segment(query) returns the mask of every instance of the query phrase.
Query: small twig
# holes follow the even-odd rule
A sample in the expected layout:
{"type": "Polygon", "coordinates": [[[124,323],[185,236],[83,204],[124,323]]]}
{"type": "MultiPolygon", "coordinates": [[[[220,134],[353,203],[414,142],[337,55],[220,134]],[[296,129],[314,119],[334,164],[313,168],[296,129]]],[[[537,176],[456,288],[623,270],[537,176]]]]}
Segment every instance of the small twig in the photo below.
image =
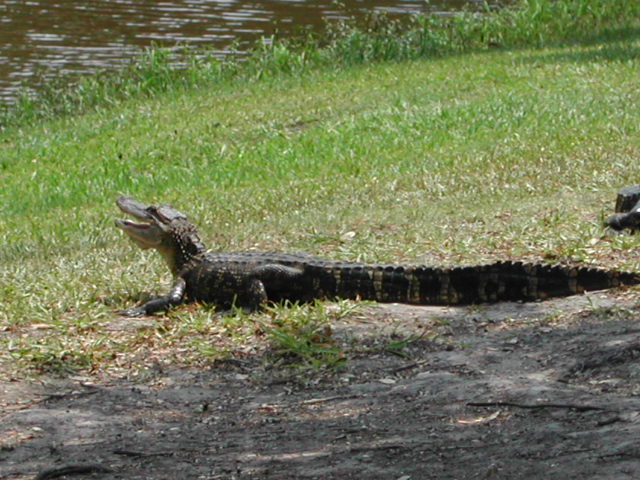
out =
{"type": "Polygon", "coordinates": [[[587,405],[565,404],[548,403],[538,404],[523,404],[512,402],[507,402],[497,401],[495,402],[468,402],[467,405],[477,407],[513,407],[527,409],[541,409],[546,408],[569,409],[573,409],[579,411],[604,411],[609,409],[603,407],[587,405]]]}
{"type": "Polygon", "coordinates": [[[597,458],[602,459],[610,458],[614,457],[631,458],[638,458],[640,455],[635,450],[631,449],[627,449],[623,451],[620,451],[608,454],[599,455],[597,458]]]}
{"type": "Polygon", "coordinates": [[[167,451],[153,452],[147,452],[131,450],[122,449],[118,449],[113,451],[114,454],[135,457],[140,457],[163,456],[169,456],[174,454],[174,452],[167,451]]]}
{"type": "Polygon", "coordinates": [[[47,480],[56,478],[67,475],[95,473],[112,473],[114,470],[106,466],[99,464],[69,464],[64,466],[50,468],[42,471],[33,479],[36,480],[47,480]]]}
{"type": "Polygon", "coordinates": [[[328,402],[336,400],[346,400],[350,399],[359,398],[361,395],[349,395],[345,396],[343,395],[341,396],[335,396],[320,398],[314,398],[307,400],[302,401],[298,404],[303,405],[311,405],[328,402]]]}
{"type": "Polygon", "coordinates": [[[393,368],[386,370],[390,373],[397,373],[415,368],[416,368],[429,362],[426,360],[419,360],[421,361],[416,361],[410,362],[410,363],[399,367],[393,368]]]}

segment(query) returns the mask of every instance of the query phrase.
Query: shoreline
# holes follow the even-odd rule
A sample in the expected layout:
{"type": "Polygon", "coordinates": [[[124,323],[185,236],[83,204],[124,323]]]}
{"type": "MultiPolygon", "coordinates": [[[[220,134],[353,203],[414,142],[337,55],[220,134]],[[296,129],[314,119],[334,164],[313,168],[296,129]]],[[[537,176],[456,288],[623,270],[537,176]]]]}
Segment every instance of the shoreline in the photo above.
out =
{"type": "Polygon", "coordinates": [[[547,46],[610,35],[630,27],[640,15],[640,6],[618,0],[607,2],[600,0],[522,0],[518,4],[498,10],[487,8],[483,14],[464,12],[444,17],[436,14],[416,15],[401,19],[393,18],[375,12],[364,19],[330,23],[323,34],[281,39],[260,39],[245,57],[221,60],[205,49],[187,49],[182,58],[183,68],[173,67],[172,50],[163,48],[149,48],[127,67],[119,71],[107,71],[80,77],[65,77],[45,83],[36,93],[20,95],[14,104],[0,107],[0,131],[37,120],[84,113],[97,108],[104,108],[132,98],[158,95],[174,89],[216,87],[230,82],[258,80],[266,76],[297,75],[319,68],[346,68],[350,66],[385,61],[402,61],[489,50],[547,46]]]}

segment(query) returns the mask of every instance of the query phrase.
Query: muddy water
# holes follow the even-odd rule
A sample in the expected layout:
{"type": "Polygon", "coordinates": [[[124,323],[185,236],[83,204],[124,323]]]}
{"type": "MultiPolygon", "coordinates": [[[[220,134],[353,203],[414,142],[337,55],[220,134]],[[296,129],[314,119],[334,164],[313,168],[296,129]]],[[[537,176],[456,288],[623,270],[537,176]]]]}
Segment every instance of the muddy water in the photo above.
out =
{"type": "Polygon", "coordinates": [[[143,48],[154,43],[169,46],[179,43],[206,45],[222,56],[234,40],[246,46],[262,35],[289,34],[302,27],[321,28],[324,19],[336,19],[376,10],[385,10],[395,14],[457,10],[478,0],[351,0],[185,0],[165,1],[149,0],[5,0],[0,3],[0,102],[10,102],[21,86],[32,87],[43,79],[69,73],[86,73],[105,68],[116,68],[124,64],[143,48]]]}

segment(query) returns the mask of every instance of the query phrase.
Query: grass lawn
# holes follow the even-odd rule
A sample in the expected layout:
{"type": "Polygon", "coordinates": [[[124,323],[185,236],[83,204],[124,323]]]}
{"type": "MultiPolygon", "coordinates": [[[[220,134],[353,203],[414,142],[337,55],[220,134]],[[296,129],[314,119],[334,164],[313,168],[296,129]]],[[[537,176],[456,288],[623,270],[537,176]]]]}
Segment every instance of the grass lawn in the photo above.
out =
{"type": "MultiPolygon", "coordinates": [[[[639,182],[640,127],[640,23],[638,27],[583,42],[543,48],[500,49],[431,59],[367,64],[338,69],[321,68],[298,75],[278,75],[258,81],[229,81],[214,88],[175,89],[153,98],[134,98],[111,108],[103,106],[93,112],[10,127],[0,134],[0,365],[0,377],[10,378],[36,372],[67,373],[107,369],[120,374],[144,368],[151,357],[183,365],[227,355],[250,334],[290,313],[277,309],[266,315],[214,318],[212,309],[184,307],[134,330],[116,327],[131,320],[119,318],[113,312],[167,289],[171,277],[159,257],[138,250],[114,226],[116,196],[125,193],[146,202],[168,202],[192,217],[210,248],[302,250],[328,257],[371,262],[466,264],[511,258],[585,263],[640,271],[634,236],[603,236],[602,218],[611,212],[618,187],[639,182]]],[[[327,317],[325,304],[312,309],[299,307],[303,318],[327,317]]]]}

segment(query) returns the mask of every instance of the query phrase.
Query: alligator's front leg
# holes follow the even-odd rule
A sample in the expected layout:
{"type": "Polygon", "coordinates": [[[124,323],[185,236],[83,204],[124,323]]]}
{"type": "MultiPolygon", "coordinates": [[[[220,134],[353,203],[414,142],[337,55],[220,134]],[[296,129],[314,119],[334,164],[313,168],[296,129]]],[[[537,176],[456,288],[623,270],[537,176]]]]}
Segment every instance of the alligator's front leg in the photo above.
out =
{"type": "Polygon", "coordinates": [[[118,312],[119,314],[124,316],[135,317],[152,314],[161,311],[166,311],[172,306],[180,304],[184,298],[186,287],[186,282],[182,277],[178,277],[174,283],[170,291],[167,295],[148,301],[142,305],[118,312]]]}

